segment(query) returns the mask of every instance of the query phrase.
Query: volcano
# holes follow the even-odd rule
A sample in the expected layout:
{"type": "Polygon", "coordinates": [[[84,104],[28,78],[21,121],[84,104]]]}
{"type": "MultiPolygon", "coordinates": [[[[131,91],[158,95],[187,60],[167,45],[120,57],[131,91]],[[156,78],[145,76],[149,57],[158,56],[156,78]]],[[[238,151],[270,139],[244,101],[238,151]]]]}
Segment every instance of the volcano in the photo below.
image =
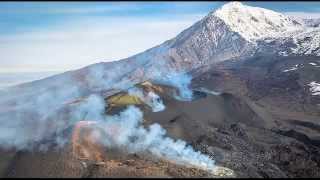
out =
{"type": "Polygon", "coordinates": [[[230,2],[210,13],[202,19],[170,40],[136,55],[119,61],[98,63],[83,68],[1,90],[0,95],[0,122],[0,144],[2,155],[0,163],[0,172],[2,177],[265,177],[320,177],[320,125],[318,121],[320,117],[320,98],[319,94],[320,72],[320,30],[316,20],[301,20],[267,9],[248,6],[238,2],[230,2]]]}

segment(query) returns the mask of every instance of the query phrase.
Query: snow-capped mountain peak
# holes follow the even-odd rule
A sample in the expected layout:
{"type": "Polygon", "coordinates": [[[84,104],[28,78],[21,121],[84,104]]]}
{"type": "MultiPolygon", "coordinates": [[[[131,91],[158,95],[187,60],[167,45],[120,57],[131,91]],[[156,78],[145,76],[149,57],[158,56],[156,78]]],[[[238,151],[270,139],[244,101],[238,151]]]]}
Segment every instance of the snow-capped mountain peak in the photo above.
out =
{"type": "Polygon", "coordinates": [[[300,23],[283,14],[266,9],[257,7],[248,6],[243,4],[239,2],[231,2],[226,4],[211,14],[221,19],[229,26],[231,30],[237,32],[247,40],[250,41],[267,37],[274,37],[278,34],[282,32],[295,30],[304,27],[300,23]]]}
{"type": "MultiPolygon", "coordinates": [[[[120,89],[124,89],[135,84],[146,80],[155,79],[171,72],[190,72],[196,69],[209,66],[216,63],[233,59],[245,59],[259,54],[271,56],[276,55],[281,55],[286,56],[291,54],[308,55],[320,55],[320,50],[319,46],[320,38],[320,28],[309,28],[295,19],[274,11],[262,8],[248,6],[238,2],[230,2],[209,14],[173,38],[157,46],[135,55],[118,61],[94,64],[84,68],[61,75],[62,78],[66,77],[80,84],[81,88],[85,94],[93,92],[100,92],[112,94],[120,89]],[[103,82],[102,86],[96,87],[94,79],[98,79],[97,82],[103,82]]],[[[25,85],[32,87],[47,87],[52,90],[52,86],[63,87],[60,83],[65,84],[63,80],[55,80],[61,77],[57,76],[52,80],[43,80],[25,85]]]]}

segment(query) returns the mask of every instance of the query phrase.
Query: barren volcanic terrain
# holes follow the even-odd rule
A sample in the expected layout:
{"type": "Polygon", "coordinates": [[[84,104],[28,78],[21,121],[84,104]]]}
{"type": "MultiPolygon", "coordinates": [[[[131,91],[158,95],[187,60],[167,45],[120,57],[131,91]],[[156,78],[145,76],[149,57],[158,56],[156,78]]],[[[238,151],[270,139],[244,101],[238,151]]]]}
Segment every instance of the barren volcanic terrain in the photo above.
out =
{"type": "Polygon", "coordinates": [[[67,72],[40,80],[11,87],[0,90],[0,177],[260,177],[264,178],[279,177],[320,177],[320,62],[319,29],[314,20],[297,21],[280,13],[261,8],[247,6],[237,2],[231,2],[212,12],[176,37],[146,51],[119,61],[94,64],[81,69],[67,72]]]}

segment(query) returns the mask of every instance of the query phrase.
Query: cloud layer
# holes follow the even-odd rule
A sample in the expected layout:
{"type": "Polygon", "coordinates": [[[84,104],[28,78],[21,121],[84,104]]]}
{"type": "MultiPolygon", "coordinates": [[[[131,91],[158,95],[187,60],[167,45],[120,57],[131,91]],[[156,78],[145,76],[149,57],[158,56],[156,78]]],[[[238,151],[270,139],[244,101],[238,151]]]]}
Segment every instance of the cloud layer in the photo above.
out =
{"type": "Polygon", "coordinates": [[[97,62],[119,60],[143,51],[173,37],[186,28],[190,26],[202,17],[202,14],[191,14],[169,19],[165,18],[153,18],[115,17],[104,18],[102,17],[96,17],[88,19],[83,19],[75,21],[67,20],[63,23],[57,24],[44,29],[37,30],[16,34],[0,36],[0,45],[1,63],[0,72],[39,71],[60,71],[74,69],[97,62]]]}

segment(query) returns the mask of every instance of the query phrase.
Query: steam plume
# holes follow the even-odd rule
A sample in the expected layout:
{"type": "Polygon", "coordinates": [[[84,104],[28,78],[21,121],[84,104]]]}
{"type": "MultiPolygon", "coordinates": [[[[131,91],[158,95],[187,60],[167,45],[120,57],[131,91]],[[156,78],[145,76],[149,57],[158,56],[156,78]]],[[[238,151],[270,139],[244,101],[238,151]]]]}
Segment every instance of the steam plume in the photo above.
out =
{"type": "Polygon", "coordinates": [[[146,94],[139,88],[135,87],[128,89],[128,94],[131,95],[137,96],[138,97],[152,108],[152,111],[155,112],[161,111],[165,109],[165,107],[162,100],[161,99],[157,94],[151,91],[147,92],[147,94],[146,94]]]}
{"type": "MultiPolygon", "coordinates": [[[[131,152],[147,151],[157,156],[172,160],[178,163],[183,163],[202,167],[211,168],[214,166],[214,161],[207,156],[196,151],[184,141],[180,140],[176,141],[166,136],[166,131],[158,124],[154,124],[147,128],[142,127],[143,114],[138,108],[131,106],[124,111],[117,115],[112,116],[104,114],[105,104],[103,97],[100,94],[101,91],[110,90],[111,88],[126,89],[132,86],[133,81],[129,79],[119,79],[119,77],[123,77],[120,71],[114,72],[116,75],[99,66],[92,66],[82,73],[67,73],[27,85],[23,87],[19,87],[8,90],[2,91],[0,95],[0,103],[1,107],[0,114],[0,146],[2,147],[29,150],[39,146],[41,150],[45,150],[49,147],[43,142],[46,140],[53,140],[61,148],[68,140],[62,134],[67,128],[72,127],[79,121],[84,120],[89,120],[96,121],[100,129],[103,129],[109,137],[102,137],[100,142],[108,146],[121,148],[131,152]],[[116,131],[117,133],[109,134],[116,131]]],[[[164,76],[155,76],[149,77],[165,84],[171,85],[179,89],[179,98],[192,99],[192,92],[188,87],[192,77],[185,74],[172,73],[164,76]]],[[[159,96],[151,92],[147,95],[141,94],[141,90],[132,88],[128,92],[139,96],[156,111],[162,111],[165,107],[159,96]]]]}
{"type": "Polygon", "coordinates": [[[182,73],[172,72],[171,73],[163,74],[160,77],[160,75],[155,78],[154,81],[160,84],[163,84],[175,87],[179,90],[179,95],[175,94],[174,97],[179,100],[188,101],[192,100],[193,94],[192,90],[189,87],[191,83],[192,77],[186,73],[182,73]]]}
{"type": "MultiPolygon", "coordinates": [[[[214,160],[210,159],[208,156],[196,151],[184,141],[180,140],[173,140],[172,138],[166,137],[166,130],[162,128],[159,124],[153,124],[147,128],[143,127],[142,123],[143,119],[143,114],[136,106],[130,106],[118,115],[110,116],[108,115],[99,117],[103,118],[98,120],[97,128],[102,129],[107,137],[99,137],[99,141],[109,147],[114,147],[126,150],[131,153],[144,152],[149,152],[159,157],[163,158],[182,164],[188,164],[210,170],[214,168],[214,160]]],[[[100,97],[94,96],[95,97],[87,102],[91,105],[100,106],[100,103],[95,104],[100,97]]],[[[99,114],[103,114],[103,112],[95,112],[99,114]]],[[[96,109],[102,109],[101,107],[96,109]]]]}

